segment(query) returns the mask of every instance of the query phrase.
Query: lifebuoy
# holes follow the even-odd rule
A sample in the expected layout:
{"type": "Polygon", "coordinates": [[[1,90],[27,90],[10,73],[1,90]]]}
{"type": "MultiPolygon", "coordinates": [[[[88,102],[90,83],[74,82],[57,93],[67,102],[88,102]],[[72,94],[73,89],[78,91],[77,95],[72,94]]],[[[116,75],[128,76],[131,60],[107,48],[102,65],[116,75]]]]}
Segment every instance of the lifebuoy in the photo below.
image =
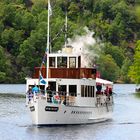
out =
{"type": "Polygon", "coordinates": [[[55,100],[60,100],[60,99],[59,95],[55,95],[53,96],[55,100]]]}

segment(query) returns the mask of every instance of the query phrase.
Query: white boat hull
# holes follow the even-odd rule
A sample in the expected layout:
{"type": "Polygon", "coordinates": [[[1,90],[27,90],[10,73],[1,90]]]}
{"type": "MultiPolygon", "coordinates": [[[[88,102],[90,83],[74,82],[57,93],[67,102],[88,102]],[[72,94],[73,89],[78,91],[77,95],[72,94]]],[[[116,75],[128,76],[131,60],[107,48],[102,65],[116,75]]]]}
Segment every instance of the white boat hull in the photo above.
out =
{"type": "Polygon", "coordinates": [[[96,107],[86,106],[66,106],[63,104],[58,104],[50,103],[46,102],[46,100],[39,99],[35,101],[37,102],[31,102],[29,105],[30,112],[33,124],[36,125],[59,125],[78,124],[86,124],[100,122],[108,120],[112,118],[113,105],[106,104],[100,105],[94,106],[96,107]]]}

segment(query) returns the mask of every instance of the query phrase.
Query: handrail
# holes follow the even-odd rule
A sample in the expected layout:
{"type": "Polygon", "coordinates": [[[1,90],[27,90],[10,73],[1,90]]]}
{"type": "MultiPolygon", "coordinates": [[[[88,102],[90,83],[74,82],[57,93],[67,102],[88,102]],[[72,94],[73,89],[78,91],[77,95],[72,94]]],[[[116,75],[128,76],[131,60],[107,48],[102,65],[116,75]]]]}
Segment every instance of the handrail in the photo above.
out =
{"type": "MultiPolygon", "coordinates": [[[[46,99],[47,101],[47,102],[51,103],[60,104],[69,105],[73,105],[75,101],[75,97],[77,96],[71,96],[72,94],[66,92],[60,91],[53,91],[49,90],[49,91],[40,90],[40,92],[35,94],[32,93],[32,99],[34,101],[40,98],[42,99],[46,99]]],[[[26,99],[29,98],[27,93],[26,99]]],[[[29,100],[29,104],[30,102],[31,100],[29,100]]]]}

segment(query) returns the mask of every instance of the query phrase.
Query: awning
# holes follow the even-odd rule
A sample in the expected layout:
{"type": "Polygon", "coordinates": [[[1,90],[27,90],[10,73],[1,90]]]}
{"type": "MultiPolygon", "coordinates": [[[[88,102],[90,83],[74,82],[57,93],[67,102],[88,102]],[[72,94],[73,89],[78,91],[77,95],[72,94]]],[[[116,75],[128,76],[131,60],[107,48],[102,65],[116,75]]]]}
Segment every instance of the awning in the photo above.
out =
{"type": "Polygon", "coordinates": [[[113,85],[113,82],[106,80],[98,78],[96,78],[96,83],[98,83],[106,85],[113,85]]]}

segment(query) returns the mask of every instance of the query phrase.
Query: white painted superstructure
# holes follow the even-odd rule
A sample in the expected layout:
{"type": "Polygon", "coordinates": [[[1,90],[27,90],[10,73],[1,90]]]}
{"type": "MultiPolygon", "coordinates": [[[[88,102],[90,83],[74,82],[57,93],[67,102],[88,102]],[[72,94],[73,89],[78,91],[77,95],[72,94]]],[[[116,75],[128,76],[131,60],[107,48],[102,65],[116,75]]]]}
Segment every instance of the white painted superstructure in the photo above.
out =
{"type": "MultiPolygon", "coordinates": [[[[37,70],[36,76],[33,78],[26,78],[27,84],[27,88],[26,86],[27,92],[30,87],[34,88],[33,87],[35,83],[39,87],[40,91],[37,95],[33,95],[33,97],[29,102],[27,97],[27,105],[29,109],[31,116],[33,124],[38,125],[53,125],[76,124],[83,124],[99,122],[107,120],[112,118],[113,104],[113,99],[112,95],[105,95],[103,89],[100,94],[97,95],[97,83],[101,86],[109,86],[112,88],[113,83],[109,81],[97,78],[96,77],[96,70],[93,68],[81,68],[79,62],[80,64],[80,56],[61,53],[56,54],[49,54],[48,60],[53,58],[54,62],[49,61],[49,68],[48,79],[44,78],[47,84],[42,84],[39,82],[39,78],[37,78],[40,72],[37,70]],[[49,84],[53,87],[49,93],[46,89],[49,84]],[[59,63],[58,59],[62,60],[65,59],[62,65],[57,63],[59,63]],[[71,57],[73,61],[74,65],[70,64],[71,57]],[[50,63],[54,63],[53,68],[50,63]]],[[[42,73],[46,71],[46,68],[41,71],[42,73]]]]}
{"type": "MultiPolygon", "coordinates": [[[[49,31],[49,19],[51,12],[50,0],[48,0],[48,17],[47,46],[46,50],[41,67],[36,67],[35,72],[32,78],[26,78],[26,94],[27,92],[26,104],[29,109],[31,115],[32,121],[34,125],[54,125],[77,124],[83,124],[99,122],[111,119],[112,115],[113,107],[112,86],[113,83],[104,80],[103,82],[98,78],[96,82],[96,76],[97,76],[95,68],[82,68],[82,59],[81,55],[76,54],[71,46],[67,45],[66,39],[67,39],[65,34],[65,46],[62,50],[55,54],[50,52],[49,31]],[[34,85],[38,86],[39,90],[36,94],[33,89],[34,85]],[[106,91],[103,91],[102,87],[104,84],[106,87],[106,91]],[[47,57],[47,63],[44,61],[47,57]],[[46,63],[46,66],[43,65],[46,63]]],[[[67,28],[67,17],[66,19],[66,30],[67,28]]],[[[83,61],[86,62],[86,60],[83,61]]]]}

